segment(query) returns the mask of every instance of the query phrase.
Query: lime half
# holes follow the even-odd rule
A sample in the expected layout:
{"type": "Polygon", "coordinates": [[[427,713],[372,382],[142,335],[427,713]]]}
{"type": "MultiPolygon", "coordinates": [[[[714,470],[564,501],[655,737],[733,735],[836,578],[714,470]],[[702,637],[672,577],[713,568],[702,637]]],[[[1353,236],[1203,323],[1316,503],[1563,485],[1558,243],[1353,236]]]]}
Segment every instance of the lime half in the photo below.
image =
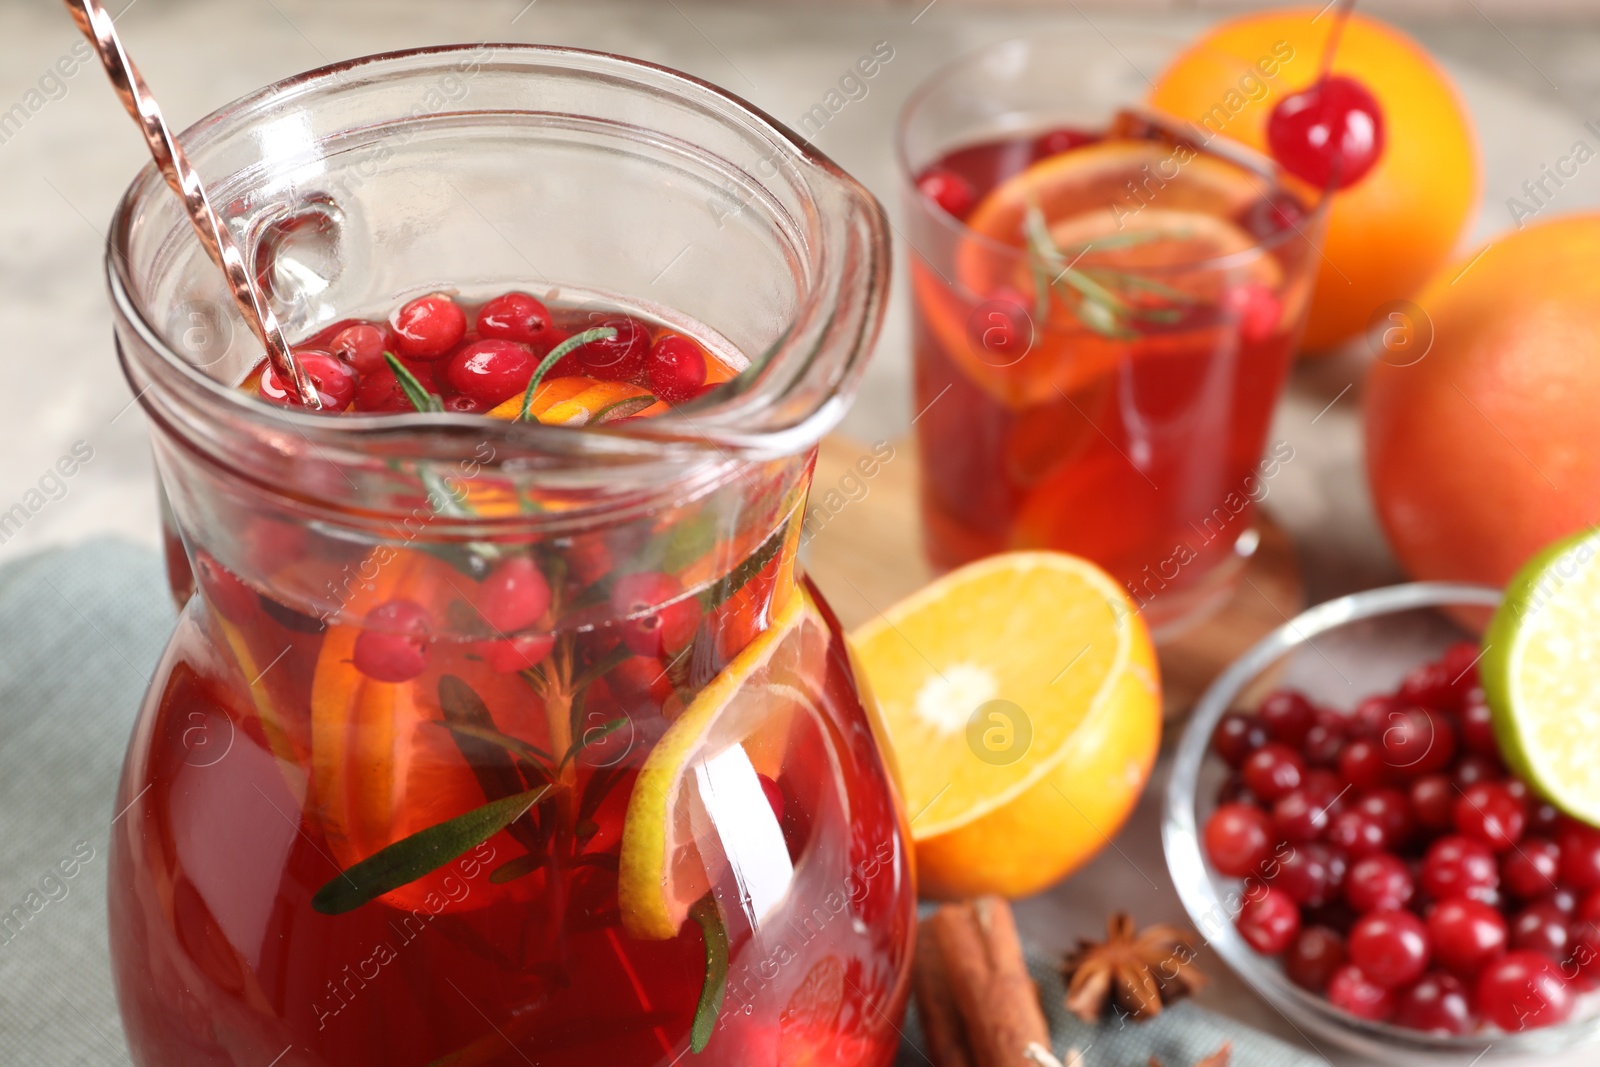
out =
{"type": "Polygon", "coordinates": [[[1507,764],[1557,808],[1590,824],[1600,825],[1600,531],[1590,531],[1554,545],[1537,556],[1514,578],[1486,633],[1481,671],[1499,745],[1507,764]]]}

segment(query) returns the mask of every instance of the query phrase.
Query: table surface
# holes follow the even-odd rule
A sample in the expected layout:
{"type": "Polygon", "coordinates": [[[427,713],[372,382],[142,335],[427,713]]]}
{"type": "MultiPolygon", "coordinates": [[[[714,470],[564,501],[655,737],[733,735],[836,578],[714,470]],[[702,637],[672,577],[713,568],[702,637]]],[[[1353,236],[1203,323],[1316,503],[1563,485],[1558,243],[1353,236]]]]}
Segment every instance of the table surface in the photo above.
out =
{"type": "MultiPolygon", "coordinates": [[[[175,125],[181,127],[238,95],[294,72],[354,55],[444,41],[496,40],[563,43],[630,54],[687,70],[732,89],[781,118],[795,119],[823,97],[858,56],[887,40],[895,52],[862,100],[853,101],[815,138],[818,146],[863,180],[893,211],[899,197],[889,134],[895,113],[911,89],[933,69],[969,48],[1043,27],[1066,28],[1111,39],[1149,26],[1183,33],[1216,16],[1194,11],[1122,14],[1074,4],[1010,11],[953,4],[843,7],[499,0],[457,5],[408,0],[315,3],[311,0],[241,0],[227,5],[141,0],[118,23],[175,125]]],[[[83,441],[94,457],[16,532],[0,535],[0,561],[48,545],[109,533],[154,545],[157,522],[146,428],[115,365],[101,270],[103,233],[117,197],[143,160],[143,149],[97,69],[86,66],[59,80],[50,73],[78,39],[56,4],[0,6],[0,233],[0,325],[12,387],[0,396],[0,513],[21,500],[58,458],[83,441]]],[[[1483,16],[1470,5],[1448,19],[1405,23],[1454,75],[1477,120],[1485,158],[1485,195],[1471,241],[1486,239],[1511,225],[1506,202],[1545,163],[1567,152],[1600,107],[1600,18],[1548,27],[1483,16]]],[[[1369,355],[1357,349],[1298,367],[1272,432],[1296,449],[1266,504],[1298,542],[1312,601],[1398,577],[1373,518],[1360,463],[1360,378],[1369,355]]],[[[1030,934],[1060,946],[1094,932],[1107,911],[1122,907],[1148,918],[1179,915],[1162,863],[1152,791],[1114,847],[1063,887],[1021,906],[1030,934]]],[[[902,271],[881,343],[844,431],[862,440],[899,439],[910,423],[908,332],[902,271]]],[[[1225,975],[1206,996],[1209,1004],[1299,1041],[1283,1019],[1225,975]]],[[[1573,212],[1600,204],[1600,169],[1567,182],[1552,209],[1573,212]]]]}

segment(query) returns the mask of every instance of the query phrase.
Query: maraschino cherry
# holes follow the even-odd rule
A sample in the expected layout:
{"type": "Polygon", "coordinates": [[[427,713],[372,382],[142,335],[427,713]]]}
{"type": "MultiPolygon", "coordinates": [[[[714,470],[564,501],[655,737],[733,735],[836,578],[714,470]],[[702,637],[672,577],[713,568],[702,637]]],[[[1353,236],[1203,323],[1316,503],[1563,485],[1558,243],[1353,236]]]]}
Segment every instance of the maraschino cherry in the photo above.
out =
{"type": "Polygon", "coordinates": [[[1361,180],[1381,159],[1385,141],[1385,125],[1381,107],[1371,92],[1357,80],[1343,75],[1325,75],[1314,84],[1281,100],[1268,116],[1267,139],[1273,158],[1291,173],[1322,189],[1346,188],[1361,180]]]}

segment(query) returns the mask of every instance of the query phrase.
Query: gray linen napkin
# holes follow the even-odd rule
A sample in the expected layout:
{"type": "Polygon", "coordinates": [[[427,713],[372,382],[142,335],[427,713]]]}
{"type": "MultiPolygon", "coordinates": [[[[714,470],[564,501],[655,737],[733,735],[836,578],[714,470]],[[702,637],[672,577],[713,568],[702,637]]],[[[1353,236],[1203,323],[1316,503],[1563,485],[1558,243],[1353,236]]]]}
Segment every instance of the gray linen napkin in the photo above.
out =
{"type": "Polygon", "coordinates": [[[140,699],[172,627],[173,613],[157,554],[124,542],[106,540],[29,555],[0,569],[0,1063],[23,1065],[125,1065],[127,1061],[110,980],[105,917],[106,852],[117,776],[140,699]]]}

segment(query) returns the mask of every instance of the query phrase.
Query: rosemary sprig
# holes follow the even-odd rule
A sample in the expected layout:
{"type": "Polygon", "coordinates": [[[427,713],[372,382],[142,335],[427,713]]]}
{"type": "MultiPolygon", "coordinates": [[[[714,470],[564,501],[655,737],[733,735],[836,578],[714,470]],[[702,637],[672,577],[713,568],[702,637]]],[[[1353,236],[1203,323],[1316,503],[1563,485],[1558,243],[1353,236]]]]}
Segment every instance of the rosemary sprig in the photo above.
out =
{"type": "Polygon", "coordinates": [[[408,368],[392,353],[385,351],[383,357],[395,375],[398,383],[415,410],[424,413],[443,412],[443,404],[441,399],[428,391],[408,368]]]}
{"type": "Polygon", "coordinates": [[[701,993],[691,1027],[691,1051],[697,1054],[703,1051],[709,1042],[723,1003],[729,967],[728,961],[729,939],[727,930],[713,896],[709,893],[694,904],[689,913],[700,926],[704,936],[706,972],[701,993]]]}
{"type": "Polygon", "coordinates": [[[537,389],[545,375],[564,357],[579,347],[597,340],[612,340],[618,335],[614,327],[596,327],[573,335],[553,348],[538,365],[527,386],[517,421],[529,421],[532,402],[537,389]]]}

